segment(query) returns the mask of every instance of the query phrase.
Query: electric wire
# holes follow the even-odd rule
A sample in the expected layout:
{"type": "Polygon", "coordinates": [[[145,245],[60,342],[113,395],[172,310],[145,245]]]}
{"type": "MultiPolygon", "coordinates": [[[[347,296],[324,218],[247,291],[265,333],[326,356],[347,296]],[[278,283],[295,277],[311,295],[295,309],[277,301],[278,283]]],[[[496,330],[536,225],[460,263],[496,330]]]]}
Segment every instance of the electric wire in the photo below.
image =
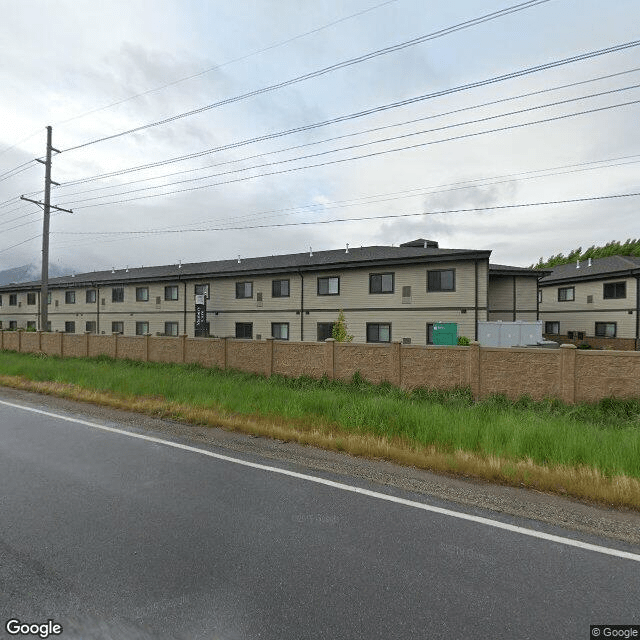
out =
{"type": "MultiPolygon", "coordinates": [[[[163,233],[183,233],[217,231],[216,232],[260,229],[332,224],[336,223],[394,219],[420,216],[478,212],[487,211],[500,211],[534,207],[582,203],[636,197],[640,196],[640,191],[628,193],[580,197],[575,198],[500,205],[426,211],[408,213],[390,214],[379,216],[365,216],[353,218],[337,218],[329,220],[322,220],[287,222],[229,227],[213,227],[188,230],[177,230],[163,233]]],[[[56,232],[55,235],[90,235],[94,236],[133,235],[150,235],[148,231],[131,232],[133,231],[124,232],[56,232]]]]}
{"type": "Polygon", "coordinates": [[[163,119],[83,143],[64,149],[63,152],[67,152],[162,125],[225,105],[276,90],[310,79],[316,78],[337,70],[357,64],[419,44],[511,14],[549,2],[549,0],[528,0],[521,3],[427,34],[353,58],[271,85],[229,98],[163,119]]]}
{"type": "Polygon", "coordinates": [[[280,47],[331,27],[351,19],[365,14],[387,5],[397,2],[399,0],[386,0],[386,1],[336,20],[298,35],[219,64],[196,73],[167,83],[159,86],[116,101],[104,106],[96,108],[61,121],[57,122],[56,125],[61,125],[119,105],[134,99],[148,95],[204,75],[227,66],[280,47]]]}
{"type": "Polygon", "coordinates": [[[640,45],[640,40],[636,40],[588,52],[499,75],[446,89],[437,91],[382,105],[319,122],[301,126],[282,131],[264,135],[201,151],[172,158],[87,177],[72,181],[68,181],[64,186],[70,186],[108,177],[112,177],[123,174],[199,157],[221,151],[290,134],[302,132],[358,118],[428,100],[520,77],[570,64],[621,51],[640,45]]]}
{"type": "MultiPolygon", "coordinates": [[[[206,170],[212,168],[259,158],[362,135],[376,132],[481,108],[515,100],[614,77],[620,75],[640,71],[640,67],[630,70],[573,83],[557,86],[465,107],[441,113],[416,118],[398,123],[389,124],[310,142],[210,164],[203,167],[188,169],[115,184],[102,186],[69,193],[64,193],[64,197],[73,197],[79,195],[123,187],[206,170]]],[[[578,97],[566,100],[509,112],[421,131],[408,133],[401,136],[383,139],[385,141],[432,132],[444,129],[476,123],[547,107],[636,88],[640,85],[636,84],[613,90],[578,97]]],[[[188,182],[206,179],[222,174],[214,174],[195,178],[148,187],[149,190],[188,182]]],[[[257,167],[268,166],[263,164],[241,169],[246,170],[257,167]]],[[[376,144],[380,141],[369,141],[362,145],[376,144]]],[[[349,149],[354,147],[350,146],[341,149],[349,149]]],[[[60,189],[56,190],[60,196],[60,189]]],[[[276,162],[288,162],[286,160],[276,162]]]]}
{"type": "MultiPolygon", "coordinates": [[[[562,120],[569,118],[637,104],[640,100],[635,100],[542,119],[463,134],[442,139],[427,141],[379,151],[374,151],[364,154],[296,167],[266,172],[251,176],[247,176],[198,186],[181,188],[167,192],[137,196],[109,202],[96,203],[79,207],[83,209],[88,207],[103,206],[137,200],[193,191],[205,188],[249,180],[259,177],[282,174],[300,170],[343,163],[438,144],[455,140],[459,140],[546,123],[562,120]]],[[[220,176],[277,164],[322,156],[337,151],[365,146],[371,143],[363,143],[359,145],[354,145],[336,150],[331,150],[292,159],[224,172],[205,177],[206,179],[216,176],[220,176]]],[[[151,189],[164,188],[187,181],[180,181],[170,184],[154,187],[141,188],[120,193],[86,198],[69,202],[63,202],[63,206],[73,206],[87,202],[137,193],[151,189]]],[[[406,137],[411,134],[395,137],[406,137]]]]}

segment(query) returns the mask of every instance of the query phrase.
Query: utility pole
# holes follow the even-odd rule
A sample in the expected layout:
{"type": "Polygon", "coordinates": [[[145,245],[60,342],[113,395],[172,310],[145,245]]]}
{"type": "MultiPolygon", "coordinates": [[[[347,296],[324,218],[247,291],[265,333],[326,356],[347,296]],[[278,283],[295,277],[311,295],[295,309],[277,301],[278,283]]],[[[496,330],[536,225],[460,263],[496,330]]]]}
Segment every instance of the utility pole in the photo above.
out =
{"type": "Polygon", "coordinates": [[[52,127],[47,125],[47,137],[46,160],[36,159],[37,162],[45,165],[45,176],[44,203],[21,196],[22,200],[28,201],[43,207],[42,263],[41,274],[40,313],[40,330],[46,331],[48,322],[48,278],[49,256],[49,242],[50,212],[51,208],[72,214],[72,210],[68,210],[50,204],[51,194],[51,184],[58,186],[60,184],[51,180],[52,152],[60,153],[60,151],[52,147],[52,127]]]}

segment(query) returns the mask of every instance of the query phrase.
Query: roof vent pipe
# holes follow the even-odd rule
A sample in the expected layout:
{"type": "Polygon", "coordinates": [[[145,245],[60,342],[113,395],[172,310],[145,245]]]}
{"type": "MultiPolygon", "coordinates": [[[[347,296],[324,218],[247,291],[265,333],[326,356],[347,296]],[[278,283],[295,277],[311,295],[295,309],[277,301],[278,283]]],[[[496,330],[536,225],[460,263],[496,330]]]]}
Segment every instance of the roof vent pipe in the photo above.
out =
{"type": "Polygon", "coordinates": [[[181,269],[182,268],[182,264],[180,259],[178,263],[178,269],[181,269]]]}
{"type": "Polygon", "coordinates": [[[347,242],[346,247],[346,251],[344,252],[348,254],[349,252],[349,245],[347,242]]]}
{"type": "Polygon", "coordinates": [[[576,269],[579,269],[580,267],[580,263],[579,258],[576,263],[576,269]]]}
{"type": "Polygon", "coordinates": [[[127,273],[129,272],[129,268],[127,264],[125,271],[127,273]]]}
{"type": "Polygon", "coordinates": [[[588,258],[588,267],[591,267],[592,265],[592,259],[590,258],[588,258]]]}
{"type": "Polygon", "coordinates": [[[312,247],[310,245],[309,252],[309,256],[312,257],[313,257],[312,247]]]}
{"type": "Polygon", "coordinates": [[[116,268],[112,267],[111,273],[115,273],[115,269],[116,268]]]}
{"type": "Polygon", "coordinates": [[[239,254],[238,257],[237,262],[240,263],[241,263],[241,257],[239,254]]]}
{"type": "Polygon", "coordinates": [[[424,248],[426,249],[427,247],[427,240],[424,240],[423,247],[424,248]]]}

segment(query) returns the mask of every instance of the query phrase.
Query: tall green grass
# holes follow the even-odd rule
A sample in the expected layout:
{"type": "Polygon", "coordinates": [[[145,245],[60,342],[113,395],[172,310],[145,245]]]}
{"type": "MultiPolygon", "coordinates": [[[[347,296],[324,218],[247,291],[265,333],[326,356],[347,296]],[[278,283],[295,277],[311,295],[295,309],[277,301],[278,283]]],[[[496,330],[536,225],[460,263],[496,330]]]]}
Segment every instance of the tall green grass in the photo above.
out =
{"type": "Polygon", "coordinates": [[[311,426],[319,424],[337,426],[346,432],[400,439],[410,444],[436,447],[445,452],[459,450],[515,460],[531,460],[538,464],[584,465],[597,469],[607,476],[624,474],[640,479],[640,401],[604,400],[596,404],[568,406],[556,401],[534,402],[526,398],[514,403],[498,395],[476,403],[467,388],[446,392],[424,390],[404,391],[386,383],[375,385],[365,382],[357,373],[350,383],[306,378],[288,379],[278,376],[267,378],[241,372],[202,368],[198,365],[175,365],[115,360],[106,357],[70,359],[6,352],[0,352],[0,374],[22,376],[32,380],[72,383],[88,389],[128,396],[161,397],[168,401],[200,408],[213,408],[231,413],[290,419],[311,426]]]}

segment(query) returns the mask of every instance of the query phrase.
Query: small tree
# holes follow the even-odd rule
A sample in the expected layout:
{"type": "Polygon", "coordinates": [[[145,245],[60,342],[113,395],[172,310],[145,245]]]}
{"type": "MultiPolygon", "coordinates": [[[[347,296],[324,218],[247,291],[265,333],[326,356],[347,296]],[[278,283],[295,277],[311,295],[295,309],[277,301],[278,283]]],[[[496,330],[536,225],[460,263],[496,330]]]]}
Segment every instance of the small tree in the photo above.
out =
{"type": "Polygon", "coordinates": [[[332,331],[332,337],[335,341],[340,342],[351,342],[353,339],[353,335],[349,335],[347,331],[347,326],[343,310],[340,310],[339,312],[337,321],[334,324],[332,331]]]}

